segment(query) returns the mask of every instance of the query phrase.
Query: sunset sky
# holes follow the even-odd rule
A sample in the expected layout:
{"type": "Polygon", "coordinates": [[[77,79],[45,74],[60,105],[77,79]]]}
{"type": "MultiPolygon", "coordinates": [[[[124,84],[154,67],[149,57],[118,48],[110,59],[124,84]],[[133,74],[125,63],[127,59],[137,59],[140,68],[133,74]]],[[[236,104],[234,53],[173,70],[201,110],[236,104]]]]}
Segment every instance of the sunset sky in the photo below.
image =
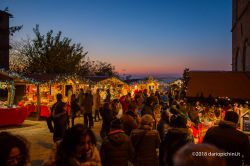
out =
{"type": "Polygon", "coordinates": [[[11,25],[23,25],[23,29],[14,36],[13,40],[19,40],[28,36],[32,38],[34,25],[39,24],[41,32],[45,33],[51,29],[55,32],[62,31],[64,36],[71,38],[74,42],[81,43],[84,47],[89,52],[88,56],[93,60],[99,60],[112,63],[120,74],[149,75],[159,75],[181,74],[186,66],[192,70],[231,70],[231,56],[232,58],[231,33],[232,4],[231,0],[73,0],[0,0],[0,9],[7,7],[14,17],[11,21],[11,25]]]}

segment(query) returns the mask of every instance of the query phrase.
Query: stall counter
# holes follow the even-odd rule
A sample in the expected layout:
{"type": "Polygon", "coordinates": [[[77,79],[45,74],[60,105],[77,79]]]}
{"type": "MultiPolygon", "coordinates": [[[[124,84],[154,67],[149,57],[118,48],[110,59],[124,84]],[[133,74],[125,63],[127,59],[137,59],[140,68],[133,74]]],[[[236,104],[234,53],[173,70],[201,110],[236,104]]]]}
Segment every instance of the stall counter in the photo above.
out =
{"type": "Polygon", "coordinates": [[[28,116],[29,114],[29,112],[26,107],[18,107],[16,108],[0,108],[0,126],[18,125],[21,125],[28,116]]]}

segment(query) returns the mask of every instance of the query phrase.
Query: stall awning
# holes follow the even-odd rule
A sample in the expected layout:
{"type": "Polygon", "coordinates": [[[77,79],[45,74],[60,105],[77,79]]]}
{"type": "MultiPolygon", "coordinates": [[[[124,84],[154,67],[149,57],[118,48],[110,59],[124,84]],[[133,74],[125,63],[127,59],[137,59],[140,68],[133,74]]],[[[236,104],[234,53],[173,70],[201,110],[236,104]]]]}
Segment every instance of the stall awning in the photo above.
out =
{"type": "Polygon", "coordinates": [[[200,71],[192,71],[188,73],[190,77],[187,88],[187,97],[206,97],[204,98],[211,97],[227,97],[236,99],[240,99],[249,100],[250,98],[250,80],[249,73],[242,72],[238,72],[224,71],[223,72],[217,71],[210,72],[200,71]]]}
{"type": "Polygon", "coordinates": [[[90,81],[95,84],[98,83],[103,82],[105,83],[107,81],[114,81],[119,83],[117,84],[126,84],[125,82],[116,77],[102,76],[87,76],[89,77],[84,77],[85,79],[90,81]]]}
{"type": "Polygon", "coordinates": [[[7,74],[9,73],[1,72],[0,70],[0,81],[7,81],[5,80],[9,81],[7,80],[13,80],[13,78],[12,77],[7,74]]]}

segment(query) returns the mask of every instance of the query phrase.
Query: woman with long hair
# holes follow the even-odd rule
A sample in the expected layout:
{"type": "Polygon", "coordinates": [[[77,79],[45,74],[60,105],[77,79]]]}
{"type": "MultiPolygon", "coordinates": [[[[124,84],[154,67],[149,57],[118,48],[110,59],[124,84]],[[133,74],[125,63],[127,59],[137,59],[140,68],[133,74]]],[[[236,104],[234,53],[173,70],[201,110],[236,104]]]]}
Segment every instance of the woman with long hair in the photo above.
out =
{"type": "Polygon", "coordinates": [[[3,166],[26,166],[31,163],[29,163],[29,148],[27,140],[20,136],[10,134],[12,133],[5,132],[1,132],[0,135],[0,165],[3,166]]]}
{"type": "Polygon", "coordinates": [[[77,124],[71,128],[66,131],[65,135],[62,140],[62,141],[56,143],[56,144],[53,149],[51,156],[50,156],[48,161],[45,162],[44,166],[90,166],[88,165],[95,166],[101,166],[101,161],[99,153],[95,145],[96,145],[96,139],[94,134],[93,131],[85,127],[81,124],[77,124]]]}

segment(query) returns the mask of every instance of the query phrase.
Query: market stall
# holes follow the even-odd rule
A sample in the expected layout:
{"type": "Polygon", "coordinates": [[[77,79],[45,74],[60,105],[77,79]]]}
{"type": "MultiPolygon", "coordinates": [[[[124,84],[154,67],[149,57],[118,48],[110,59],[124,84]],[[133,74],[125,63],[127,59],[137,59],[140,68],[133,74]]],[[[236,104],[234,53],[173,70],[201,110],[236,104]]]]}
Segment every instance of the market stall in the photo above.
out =
{"type": "Polygon", "coordinates": [[[15,90],[16,90],[15,86],[15,82],[13,77],[9,76],[9,74],[5,72],[0,72],[0,126],[13,125],[18,125],[22,124],[29,114],[26,107],[21,106],[23,107],[16,106],[14,102],[15,96],[15,90]]]}
{"type": "Polygon", "coordinates": [[[129,87],[126,83],[119,79],[115,77],[99,76],[94,76],[92,77],[85,77],[86,80],[89,80],[90,84],[89,85],[89,89],[91,89],[93,93],[94,92],[98,89],[101,91],[101,98],[103,99],[105,98],[107,89],[109,89],[111,94],[111,99],[118,99],[122,96],[127,94],[129,89],[129,87]]]}
{"type": "Polygon", "coordinates": [[[137,91],[144,91],[142,90],[147,89],[148,93],[155,93],[157,89],[158,91],[159,86],[159,82],[155,79],[152,78],[154,77],[149,77],[145,79],[134,79],[126,80],[125,82],[129,84],[130,86],[130,91],[132,95],[137,91]]]}
{"type": "Polygon", "coordinates": [[[31,83],[26,85],[26,94],[23,100],[23,101],[19,103],[27,106],[29,111],[32,112],[40,112],[40,116],[43,117],[49,117],[50,115],[50,109],[52,106],[56,101],[56,95],[60,92],[63,96],[63,101],[68,104],[67,109],[68,113],[70,110],[69,102],[70,104],[70,98],[73,93],[77,94],[80,88],[84,88],[87,84],[83,81],[79,81],[77,78],[61,76],[57,75],[47,74],[34,74],[32,75],[26,76],[33,80],[36,83],[31,83]]]}
{"type": "Polygon", "coordinates": [[[204,72],[192,71],[188,73],[190,78],[187,85],[187,91],[186,96],[187,102],[195,107],[200,116],[201,121],[200,126],[200,133],[203,137],[207,129],[215,124],[216,120],[224,119],[225,111],[236,111],[240,118],[239,120],[238,129],[244,132],[249,132],[249,113],[250,107],[249,103],[250,99],[250,80],[246,73],[242,72],[222,72],[218,71],[204,72]]]}

